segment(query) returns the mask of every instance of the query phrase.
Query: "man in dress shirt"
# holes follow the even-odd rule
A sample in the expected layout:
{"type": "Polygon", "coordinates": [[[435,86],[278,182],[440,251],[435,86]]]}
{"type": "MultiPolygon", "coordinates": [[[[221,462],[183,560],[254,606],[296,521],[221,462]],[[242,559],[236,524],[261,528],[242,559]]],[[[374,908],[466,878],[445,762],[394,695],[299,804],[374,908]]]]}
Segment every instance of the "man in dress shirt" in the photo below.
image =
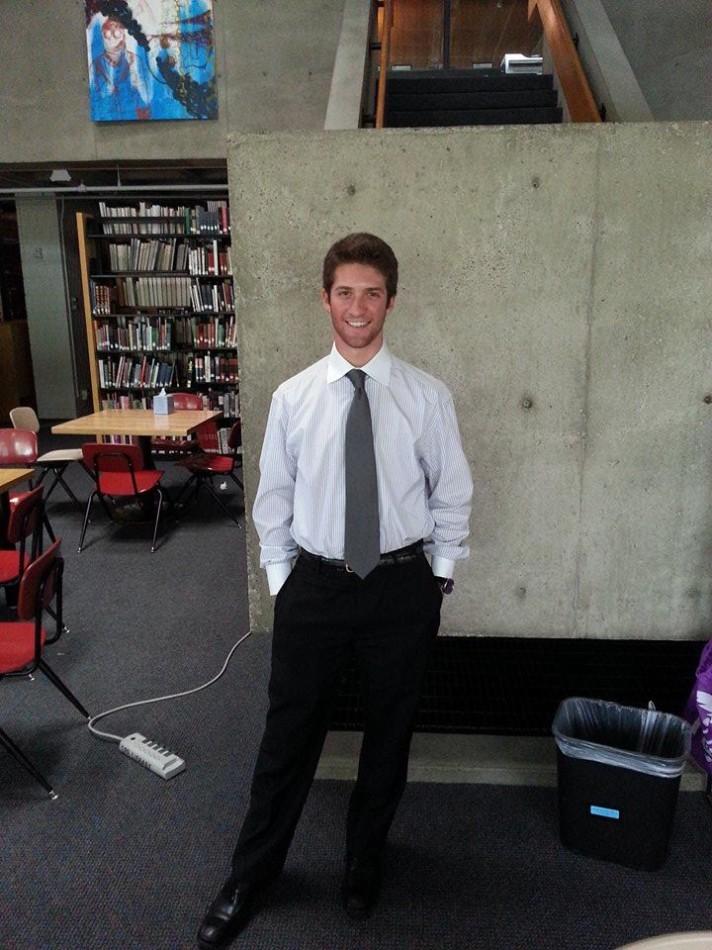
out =
{"type": "Polygon", "coordinates": [[[384,324],[396,301],[398,266],[391,247],[375,236],[359,232],[334,243],[324,261],[322,303],[332,322],[333,346],[330,354],[280,385],[273,395],[260,462],[261,478],[252,512],[271,595],[275,595],[269,710],[253,778],[249,808],[233,856],[232,873],[209,908],[199,930],[198,943],[203,949],[225,946],[247,923],[264,888],[280,873],[319,760],[340,672],[348,658],[356,658],[364,693],[365,725],[357,779],[348,808],[342,901],[349,917],[367,918],[377,901],[386,836],[405,786],[410,743],[428,652],[438,632],[442,594],[451,592],[455,562],[466,558],[472,481],[461,445],[452,397],[444,383],[392,355],[383,340],[384,324]],[[355,377],[363,381],[371,416],[377,492],[377,563],[363,578],[344,561],[346,495],[345,436],[351,403],[359,394],[355,377]]]}

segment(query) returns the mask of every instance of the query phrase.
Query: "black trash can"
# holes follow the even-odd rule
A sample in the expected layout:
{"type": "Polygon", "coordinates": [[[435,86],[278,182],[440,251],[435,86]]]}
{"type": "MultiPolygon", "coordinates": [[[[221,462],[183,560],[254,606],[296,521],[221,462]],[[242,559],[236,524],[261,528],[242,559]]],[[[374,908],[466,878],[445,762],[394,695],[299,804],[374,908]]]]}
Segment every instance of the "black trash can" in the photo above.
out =
{"type": "Polygon", "coordinates": [[[564,846],[582,854],[640,869],[655,870],[666,860],[681,776],[690,747],[691,729],[688,723],[676,716],[658,711],[624,706],[601,700],[572,697],[563,701],[557,710],[552,727],[557,746],[560,835],[564,846]]]}

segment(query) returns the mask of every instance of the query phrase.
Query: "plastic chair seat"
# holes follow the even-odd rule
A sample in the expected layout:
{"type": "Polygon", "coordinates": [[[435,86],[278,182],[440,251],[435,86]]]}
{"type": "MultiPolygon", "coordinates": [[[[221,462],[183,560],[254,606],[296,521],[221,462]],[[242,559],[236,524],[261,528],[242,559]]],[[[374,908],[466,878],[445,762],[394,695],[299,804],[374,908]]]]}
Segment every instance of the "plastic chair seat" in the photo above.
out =
{"type": "Polygon", "coordinates": [[[53,450],[45,453],[37,458],[36,464],[45,464],[50,465],[55,464],[77,462],[82,460],[82,451],[80,447],[75,449],[65,449],[53,450]]]}
{"type": "MultiPolygon", "coordinates": [[[[0,674],[18,671],[33,663],[35,656],[35,621],[8,623],[0,621],[0,674]]],[[[43,648],[46,640],[46,633],[43,626],[40,636],[41,644],[43,648]]]]}
{"type": "Polygon", "coordinates": [[[217,474],[228,473],[233,470],[235,462],[234,457],[218,454],[214,455],[206,454],[201,455],[189,458],[179,463],[190,471],[211,472],[217,474]]]}
{"type": "Polygon", "coordinates": [[[9,550],[0,550],[0,585],[11,583],[21,575],[24,569],[30,562],[31,558],[27,555],[24,556],[24,561],[21,561],[21,556],[19,551],[7,549],[9,550]]]}
{"type": "MultiPolygon", "coordinates": [[[[99,476],[99,489],[102,494],[113,496],[135,496],[136,492],[130,474],[122,472],[101,472],[99,476]]],[[[139,494],[155,490],[163,475],[163,471],[141,470],[134,473],[137,489],[139,494]]]]}

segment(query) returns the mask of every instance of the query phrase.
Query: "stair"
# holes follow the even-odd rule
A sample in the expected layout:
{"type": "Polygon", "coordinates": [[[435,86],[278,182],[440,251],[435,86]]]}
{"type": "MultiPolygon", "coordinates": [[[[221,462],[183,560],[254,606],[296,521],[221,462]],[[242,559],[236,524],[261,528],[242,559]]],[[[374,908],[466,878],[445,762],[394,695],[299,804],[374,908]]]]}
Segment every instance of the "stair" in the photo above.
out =
{"type": "Polygon", "coordinates": [[[512,75],[495,70],[450,70],[446,71],[423,71],[393,72],[388,76],[385,127],[431,127],[561,123],[562,113],[551,75],[522,74],[512,75]]]}

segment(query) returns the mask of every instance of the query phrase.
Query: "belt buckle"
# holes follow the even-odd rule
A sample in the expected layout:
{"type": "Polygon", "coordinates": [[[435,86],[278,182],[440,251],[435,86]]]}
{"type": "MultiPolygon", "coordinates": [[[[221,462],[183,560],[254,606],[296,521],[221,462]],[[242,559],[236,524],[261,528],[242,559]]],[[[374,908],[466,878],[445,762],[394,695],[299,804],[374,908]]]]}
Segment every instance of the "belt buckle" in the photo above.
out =
{"type": "Polygon", "coordinates": [[[351,568],[350,567],[347,562],[344,562],[344,566],[347,573],[354,573],[353,569],[351,568]]]}

